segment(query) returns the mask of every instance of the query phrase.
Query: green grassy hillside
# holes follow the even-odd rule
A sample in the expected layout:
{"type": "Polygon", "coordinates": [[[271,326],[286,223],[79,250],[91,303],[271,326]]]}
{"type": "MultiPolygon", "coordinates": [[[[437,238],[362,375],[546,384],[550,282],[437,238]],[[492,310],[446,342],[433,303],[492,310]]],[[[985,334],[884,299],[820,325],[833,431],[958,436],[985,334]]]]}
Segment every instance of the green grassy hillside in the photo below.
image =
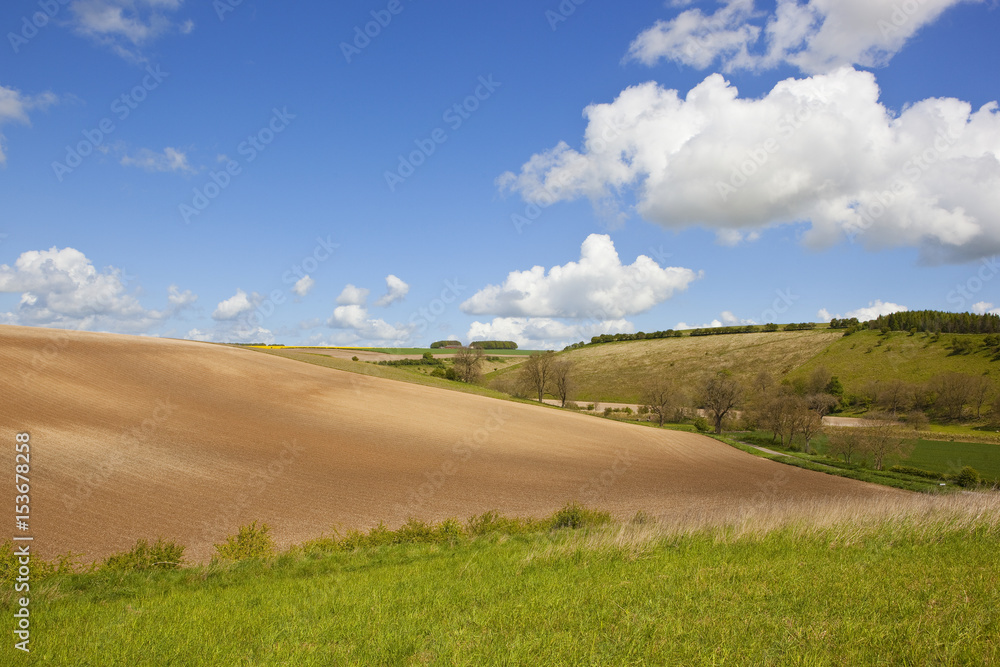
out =
{"type": "MultiPolygon", "coordinates": [[[[674,380],[678,387],[695,388],[703,377],[726,368],[739,378],[748,381],[764,369],[776,379],[806,379],[816,368],[825,367],[839,377],[847,393],[858,392],[870,381],[897,378],[910,382],[924,382],[945,371],[978,375],[993,371],[1000,383],[1000,359],[983,345],[984,335],[958,335],[971,343],[971,352],[956,354],[951,347],[952,335],[943,335],[936,342],[931,335],[897,332],[883,335],[876,331],[861,331],[845,337],[842,330],[819,329],[810,331],[720,335],[619,342],[589,346],[560,353],[560,357],[574,363],[574,401],[636,403],[641,401],[643,383],[655,374],[662,374],[674,380]]],[[[502,378],[518,369],[508,368],[486,376],[487,382],[502,378]]]]}
{"type": "Polygon", "coordinates": [[[635,403],[640,401],[643,383],[654,374],[664,373],[682,387],[694,387],[703,376],[727,368],[738,376],[749,380],[765,367],[776,376],[784,376],[818,355],[830,344],[842,336],[841,332],[825,330],[810,331],[743,334],[688,337],[612,343],[590,346],[565,352],[560,355],[574,364],[574,399],[581,401],[597,401],[635,403]]]}
{"type": "Polygon", "coordinates": [[[860,391],[866,382],[893,379],[901,379],[908,382],[924,382],[941,373],[956,372],[978,375],[989,372],[1000,377],[1000,361],[982,345],[985,336],[973,334],[958,335],[959,339],[972,341],[973,352],[958,355],[951,350],[952,335],[942,335],[937,342],[933,342],[933,336],[922,334],[911,335],[904,332],[892,332],[884,336],[877,331],[860,331],[849,336],[835,338],[828,347],[793,372],[791,378],[806,377],[816,368],[824,366],[840,379],[847,392],[860,391]]]}
{"type": "MultiPolygon", "coordinates": [[[[869,507],[842,506],[830,522],[829,508],[798,509],[781,520],[773,512],[721,526],[671,528],[650,523],[510,534],[504,531],[469,538],[456,528],[447,539],[311,553],[290,553],[274,559],[160,572],[100,572],[49,578],[32,597],[32,651],[40,664],[248,664],[394,664],[473,665],[514,664],[855,664],[995,664],[1000,658],[1000,596],[995,573],[998,532],[994,500],[954,499],[935,511],[926,503],[894,517],[876,518],[869,507]],[[955,503],[978,503],[963,510],[955,503]]],[[[11,618],[13,602],[10,592],[0,602],[5,614],[11,618]]]]}

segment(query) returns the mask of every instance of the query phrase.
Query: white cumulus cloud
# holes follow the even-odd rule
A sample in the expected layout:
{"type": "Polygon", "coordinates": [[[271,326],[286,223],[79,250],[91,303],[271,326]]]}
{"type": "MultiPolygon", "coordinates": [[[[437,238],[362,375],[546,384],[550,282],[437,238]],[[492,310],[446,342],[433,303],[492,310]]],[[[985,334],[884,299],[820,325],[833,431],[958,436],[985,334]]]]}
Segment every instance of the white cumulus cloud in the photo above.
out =
{"type": "Polygon", "coordinates": [[[352,342],[363,341],[391,344],[403,344],[409,341],[412,336],[412,327],[404,325],[392,325],[381,319],[371,317],[364,305],[352,304],[337,306],[327,323],[330,328],[348,330],[352,335],[352,342]]]}
{"type": "Polygon", "coordinates": [[[711,328],[754,325],[758,324],[755,320],[737,317],[732,311],[722,311],[719,317],[706,324],[696,325],[690,325],[685,322],[678,322],[673,329],[677,330],[683,330],[703,328],[711,328]]]}
{"type": "Polygon", "coordinates": [[[592,337],[603,334],[624,333],[635,333],[635,326],[625,319],[608,320],[597,322],[566,322],[550,318],[538,317],[498,317],[488,322],[474,321],[466,334],[469,341],[486,340],[508,340],[516,342],[521,349],[562,349],[568,345],[582,341],[589,342],[592,337]]]}
{"type": "Polygon", "coordinates": [[[981,315],[986,314],[1000,315],[1000,308],[994,308],[994,304],[989,302],[982,301],[973,304],[971,312],[981,315]]]}
{"type": "Polygon", "coordinates": [[[351,284],[347,284],[335,301],[341,305],[351,305],[364,306],[367,300],[370,290],[363,288],[359,288],[351,284]]]}
{"type": "Polygon", "coordinates": [[[294,293],[300,297],[305,297],[315,285],[315,281],[310,276],[306,275],[301,278],[293,285],[292,290],[294,293]]]}
{"type": "Polygon", "coordinates": [[[685,10],[670,20],[662,20],[640,33],[630,46],[627,57],[651,66],[662,59],[702,69],[718,62],[724,71],[769,69],[784,64],[794,66],[806,73],[823,73],[848,64],[869,67],[885,65],[921,28],[936,21],[945,10],[962,2],[978,2],[982,0],[843,0],[777,0],[774,12],[760,11],[752,0],[729,0],[715,12],[706,15],[699,9],[685,10]]]}
{"type": "Polygon", "coordinates": [[[227,299],[220,302],[212,315],[213,319],[220,321],[234,320],[243,314],[254,310],[261,301],[261,296],[255,293],[249,294],[243,290],[238,288],[235,295],[227,299]]]}
{"type": "Polygon", "coordinates": [[[409,292],[410,286],[395,275],[389,274],[386,278],[387,292],[374,304],[379,307],[385,307],[397,301],[404,299],[409,292]]]}
{"type": "Polygon", "coordinates": [[[502,285],[488,285],[460,305],[461,310],[467,314],[506,317],[583,318],[611,320],[644,312],[668,299],[677,292],[685,290],[699,275],[690,269],[674,267],[661,267],[652,259],[641,254],[631,265],[623,265],[609,235],[592,234],[582,243],[580,260],[546,270],[543,266],[536,266],[529,270],[511,272],[502,285]]]}
{"type": "Polygon", "coordinates": [[[625,89],[614,102],[586,107],[588,125],[579,152],[563,142],[530,158],[517,174],[509,172],[498,178],[499,187],[520,193],[527,201],[550,203],[587,197],[601,210],[610,201],[632,193],[639,215],[672,230],[698,225],[715,230],[725,244],[777,225],[807,222],[810,226],[803,240],[813,247],[826,247],[844,239],[861,242],[871,249],[901,246],[919,247],[926,262],[962,261],[1000,253],[1000,130],[1000,117],[996,101],[974,111],[969,103],[951,98],[922,99],[896,115],[879,103],[880,91],[872,74],[845,68],[832,73],[782,81],[761,99],[741,99],[736,88],[714,73],[684,96],[651,82],[625,89]]]}
{"type": "Polygon", "coordinates": [[[52,248],[48,250],[23,252],[12,266],[0,264],[0,293],[22,293],[16,311],[0,313],[0,322],[11,324],[133,333],[144,333],[193,304],[198,297],[173,285],[168,290],[168,308],[161,310],[148,309],[142,306],[135,295],[129,293],[128,286],[134,278],[115,266],[99,271],[83,253],[73,248],[52,248]]]}
{"type": "Polygon", "coordinates": [[[908,307],[890,302],[884,302],[880,300],[876,300],[872,302],[869,302],[868,306],[847,312],[846,315],[833,315],[825,308],[819,310],[818,315],[821,321],[828,322],[834,318],[840,319],[845,318],[857,318],[860,322],[864,322],[876,319],[880,316],[887,315],[898,312],[905,312],[909,310],[908,307]]]}

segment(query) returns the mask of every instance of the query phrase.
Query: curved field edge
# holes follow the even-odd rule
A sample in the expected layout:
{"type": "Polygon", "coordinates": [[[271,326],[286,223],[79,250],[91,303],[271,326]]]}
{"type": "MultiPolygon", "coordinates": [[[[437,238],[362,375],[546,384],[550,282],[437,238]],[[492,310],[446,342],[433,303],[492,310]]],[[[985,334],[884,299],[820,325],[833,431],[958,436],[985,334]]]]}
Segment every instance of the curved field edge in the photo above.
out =
{"type": "Polygon", "coordinates": [[[513,533],[501,531],[431,543],[412,542],[329,552],[287,553],[275,559],[152,573],[100,573],[52,577],[34,596],[32,610],[36,657],[60,664],[395,664],[720,664],[991,664],[1000,659],[1000,597],[994,557],[1000,542],[1000,505],[995,494],[940,498],[917,496],[881,503],[842,503],[790,508],[779,504],[742,515],[696,517],[681,523],[618,523],[584,529],[513,533]],[[72,637],[59,629],[73,626],[72,637]]]}

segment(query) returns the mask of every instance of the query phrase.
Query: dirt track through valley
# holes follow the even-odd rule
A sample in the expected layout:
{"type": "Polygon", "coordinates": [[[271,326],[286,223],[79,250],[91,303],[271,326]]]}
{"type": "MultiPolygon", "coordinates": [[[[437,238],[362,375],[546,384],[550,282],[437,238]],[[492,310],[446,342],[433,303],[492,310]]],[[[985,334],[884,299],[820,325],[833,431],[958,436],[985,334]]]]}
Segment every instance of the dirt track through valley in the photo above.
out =
{"type": "Polygon", "coordinates": [[[627,518],[637,511],[668,518],[771,501],[794,503],[843,497],[879,498],[900,492],[762,460],[700,435],[635,426],[562,411],[337,371],[247,350],[187,341],[0,326],[0,420],[6,476],[13,479],[15,432],[31,432],[31,528],[37,550],[45,556],[72,550],[93,559],[132,547],[137,539],[163,537],[187,544],[190,559],[207,560],[214,544],[252,520],[268,521],[281,545],[312,538],[335,527],[367,529],[384,520],[392,528],[411,516],[425,520],[462,519],[494,508],[508,515],[546,515],[573,499],[627,518]]]}

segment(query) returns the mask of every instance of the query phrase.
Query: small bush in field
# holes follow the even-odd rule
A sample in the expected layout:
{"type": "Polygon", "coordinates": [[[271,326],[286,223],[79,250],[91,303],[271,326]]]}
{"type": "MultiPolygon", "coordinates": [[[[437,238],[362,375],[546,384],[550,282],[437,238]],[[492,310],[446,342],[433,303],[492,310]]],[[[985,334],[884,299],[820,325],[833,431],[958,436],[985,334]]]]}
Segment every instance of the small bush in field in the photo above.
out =
{"type": "Polygon", "coordinates": [[[108,557],[101,565],[101,569],[123,571],[139,571],[160,568],[168,569],[180,567],[183,563],[184,546],[158,538],[152,545],[142,539],[138,540],[131,550],[108,557]]]}
{"type": "Polygon", "coordinates": [[[972,488],[978,486],[981,482],[981,477],[979,472],[973,468],[968,466],[964,466],[954,479],[955,483],[964,488],[972,488]]]}
{"type": "Polygon", "coordinates": [[[275,544],[269,533],[270,527],[265,523],[258,525],[255,521],[248,525],[240,527],[238,534],[228,536],[225,542],[215,545],[217,556],[223,560],[238,561],[253,559],[265,559],[275,552],[275,544]]]}
{"type": "Polygon", "coordinates": [[[577,528],[601,525],[610,522],[611,518],[609,513],[589,509],[572,501],[552,515],[549,526],[553,529],[566,528],[577,528]]]}
{"type": "Polygon", "coordinates": [[[698,417],[694,419],[693,424],[699,432],[708,432],[711,427],[707,419],[703,417],[698,417]]]}

